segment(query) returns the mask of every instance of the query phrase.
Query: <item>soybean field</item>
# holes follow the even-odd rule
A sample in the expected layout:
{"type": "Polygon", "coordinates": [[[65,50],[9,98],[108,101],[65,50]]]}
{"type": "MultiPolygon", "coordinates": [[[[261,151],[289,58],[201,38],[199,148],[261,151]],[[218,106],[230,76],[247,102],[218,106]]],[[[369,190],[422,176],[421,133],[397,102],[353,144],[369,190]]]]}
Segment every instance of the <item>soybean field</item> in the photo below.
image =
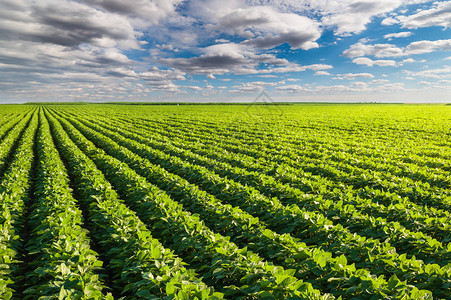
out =
{"type": "Polygon", "coordinates": [[[43,105],[0,105],[0,299],[451,299],[451,105],[310,104],[282,105],[131,105],[97,104],[75,105],[43,105]]]}

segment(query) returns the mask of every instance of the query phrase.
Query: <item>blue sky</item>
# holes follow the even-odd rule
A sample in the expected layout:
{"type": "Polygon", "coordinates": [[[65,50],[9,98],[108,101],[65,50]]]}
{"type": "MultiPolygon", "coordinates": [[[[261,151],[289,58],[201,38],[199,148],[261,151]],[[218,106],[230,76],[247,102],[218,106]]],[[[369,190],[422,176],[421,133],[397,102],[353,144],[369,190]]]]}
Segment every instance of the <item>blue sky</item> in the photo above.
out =
{"type": "Polygon", "coordinates": [[[0,103],[35,101],[171,101],[226,102],[253,101],[263,90],[275,101],[332,101],[423,102],[451,102],[451,1],[401,0],[227,0],[139,0],[131,1],[109,0],[80,0],[76,1],[54,0],[0,0],[0,103]]]}

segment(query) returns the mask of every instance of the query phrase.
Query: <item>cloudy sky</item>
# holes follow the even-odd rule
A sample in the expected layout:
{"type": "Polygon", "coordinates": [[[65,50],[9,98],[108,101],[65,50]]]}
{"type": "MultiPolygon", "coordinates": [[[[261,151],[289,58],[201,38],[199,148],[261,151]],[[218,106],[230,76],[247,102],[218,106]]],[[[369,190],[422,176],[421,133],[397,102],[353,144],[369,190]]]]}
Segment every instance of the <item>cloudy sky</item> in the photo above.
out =
{"type": "Polygon", "coordinates": [[[275,101],[391,101],[414,102],[451,102],[451,1],[399,0],[137,0],[80,0],[76,1],[56,0],[0,0],[0,103],[34,101],[250,101],[264,91],[275,101]]]}

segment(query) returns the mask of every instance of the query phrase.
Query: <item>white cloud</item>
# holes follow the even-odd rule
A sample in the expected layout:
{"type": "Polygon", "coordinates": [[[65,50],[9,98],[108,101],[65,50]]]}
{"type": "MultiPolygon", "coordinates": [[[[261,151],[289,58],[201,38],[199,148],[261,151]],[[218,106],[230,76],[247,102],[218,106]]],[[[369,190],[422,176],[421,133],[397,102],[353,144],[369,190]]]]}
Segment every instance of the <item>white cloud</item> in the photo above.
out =
{"type": "Polygon", "coordinates": [[[365,78],[369,79],[374,78],[374,75],[369,73],[348,73],[344,74],[340,74],[333,78],[333,79],[346,80],[353,80],[357,78],[365,78]]]}
{"type": "Polygon", "coordinates": [[[180,88],[190,89],[191,90],[198,91],[202,91],[203,89],[201,87],[197,86],[180,86],[180,88]]]}
{"type": "Polygon", "coordinates": [[[327,26],[335,26],[337,35],[345,35],[351,33],[359,33],[366,29],[366,25],[370,22],[373,16],[381,15],[391,11],[400,5],[400,1],[386,0],[369,0],[365,1],[324,1],[327,2],[332,2],[328,9],[324,15],[322,21],[327,26]]]}
{"type": "Polygon", "coordinates": [[[329,72],[325,71],[316,71],[314,74],[314,75],[319,76],[330,76],[331,74],[329,72]]]}
{"type": "Polygon", "coordinates": [[[375,66],[396,66],[396,61],[392,60],[373,60],[369,58],[365,57],[357,57],[359,58],[355,58],[352,62],[359,65],[375,66]]]}
{"type": "Polygon", "coordinates": [[[386,79],[374,79],[376,80],[372,80],[372,81],[368,83],[373,84],[375,84],[386,83],[390,81],[386,79]]]}
{"type": "Polygon", "coordinates": [[[261,73],[280,73],[299,72],[303,72],[309,70],[314,70],[314,71],[331,69],[334,67],[333,66],[325,64],[315,64],[303,66],[295,64],[289,64],[291,65],[275,68],[271,68],[264,70],[260,70],[261,73]]]}
{"type": "Polygon", "coordinates": [[[275,90],[290,93],[297,93],[305,91],[307,91],[309,90],[299,85],[283,85],[285,86],[280,86],[275,88],[275,90]]]}
{"type": "Polygon", "coordinates": [[[113,68],[108,71],[107,74],[117,77],[137,77],[138,75],[136,72],[128,68],[124,67],[116,67],[118,68],[113,68]]]}
{"type": "Polygon", "coordinates": [[[179,50],[172,45],[170,44],[157,44],[156,47],[160,49],[165,50],[177,52],[179,52],[179,50]]]}
{"type": "Polygon", "coordinates": [[[391,44],[379,44],[369,45],[362,42],[358,42],[343,52],[343,56],[352,58],[355,57],[370,55],[380,58],[384,57],[388,57],[405,56],[403,49],[391,44]]]}
{"type": "Polygon", "coordinates": [[[283,12],[271,6],[267,5],[250,6],[243,1],[233,0],[225,2],[218,0],[194,0],[186,3],[189,11],[197,20],[204,23],[203,28],[207,29],[209,35],[218,32],[223,32],[232,35],[238,35],[245,39],[243,43],[247,45],[262,49],[270,49],[282,44],[287,43],[294,49],[302,49],[306,50],[319,47],[316,41],[321,35],[320,25],[316,20],[290,12],[283,12]]]}
{"type": "Polygon", "coordinates": [[[332,66],[324,64],[315,64],[306,66],[302,66],[292,63],[285,59],[281,59],[272,54],[256,54],[254,49],[241,44],[233,43],[224,43],[210,46],[202,49],[203,55],[187,58],[174,58],[160,59],[159,62],[176,69],[179,69],[187,73],[209,75],[209,74],[218,75],[227,73],[242,74],[260,74],[277,73],[300,72],[308,70],[322,70],[331,69],[332,66]],[[264,64],[266,68],[258,68],[264,64]]]}
{"type": "Polygon", "coordinates": [[[451,26],[451,1],[443,1],[441,2],[434,2],[434,7],[426,10],[421,10],[415,14],[408,16],[399,16],[398,19],[404,28],[414,29],[422,27],[441,26],[441,27],[450,28],[451,26]]]}
{"type": "Polygon", "coordinates": [[[182,3],[184,0],[136,0],[132,1],[112,0],[80,0],[83,2],[93,7],[117,14],[138,18],[142,19],[147,24],[156,24],[161,20],[166,18],[171,15],[173,15],[178,4],[182,3]]]}
{"type": "Polygon", "coordinates": [[[384,90],[393,90],[398,91],[405,90],[404,83],[388,83],[378,87],[384,90]]]}
{"type": "Polygon", "coordinates": [[[325,70],[334,68],[330,65],[324,64],[311,64],[313,65],[309,65],[305,67],[306,69],[310,70],[314,70],[318,71],[319,70],[325,70]]]}
{"type": "Polygon", "coordinates": [[[280,84],[284,84],[284,82],[269,82],[257,81],[255,82],[248,82],[238,86],[234,86],[234,90],[230,91],[233,92],[256,92],[263,91],[265,86],[276,86],[280,84]]]}
{"type": "Polygon", "coordinates": [[[433,78],[438,79],[442,79],[451,77],[451,66],[444,66],[446,67],[435,69],[433,69],[415,72],[411,71],[406,71],[404,72],[410,76],[417,77],[433,78]]]}
{"type": "Polygon", "coordinates": [[[410,58],[406,58],[408,59],[405,59],[398,63],[398,65],[402,65],[406,63],[423,63],[427,61],[423,59],[421,60],[417,60],[410,58]]]}
{"type": "Polygon", "coordinates": [[[412,32],[404,31],[406,32],[401,32],[388,34],[384,35],[384,38],[390,40],[392,40],[394,38],[399,38],[408,37],[412,35],[412,32]]]}
{"type": "Polygon", "coordinates": [[[144,72],[139,73],[140,78],[149,82],[167,81],[178,80],[183,80],[185,79],[184,75],[186,75],[182,72],[173,70],[162,70],[155,67],[154,67],[149,70],[144,72]]]}
{"type": "MultiPolygon", "coordinates": [[[[213,74],[221,74],[233,72],[242,74],[247,73],[256,73],[256,66],[258,66],[258,62],[252,60],[253,53],[247,50],[239,44],[231,43],[220,44],[204,48],[201,50],[205,53],[197,57],[185,58],[173,58],[161,59],[160,62],[175,68],[182,70],[187,73],[194,74],[202,74],[206,75],[213,74]]],[[[273,55],[271,59],[276,59],[273,55]]]]}
{"type": "Polygon", "coordinates": [[[266,75],[258,75],[258,77],[263,78],[276,78],[279,76],[275,75],[271,75],[270,74],[266,75]]]}
{"type": "Polygon", "coordinates": [[[329,86],[316,86],[315,89],[316,92],[328,94],[335,94],[339,93],[348,92],[352,91],[352,90],[349,86],[341,85],[333,85],[329,86]]]}
{"type": "Polygon", "coordinates": [[[451,50],[451,38],[446,40],[440,40],[430,41],[426,40],[413,42],[408,45],[404,48],[398,47],[392,44],[380,44],[368,45],[361,41],[353,45],[348,49],[343,52],[343,56],[352,58],[357,57],[371,55],[379,58],[388,57],[397,57],[418,54],[428,53],[438,51],[444,51],[451,50]]]}
{"type": "Polygon", "coordinates": [[[402,91],[406,89],[405,88],[403,83],[385,83],[388,81],[379,81],[373,81],[369,84],[376,84],[383,83],[380,85],[369,87],[367,83],[358,81],[352,82],[348,85],[317,86],[315,87],[315,91],[319,93],[326,94],[356,93],[359,95],[363,95],[359,93],[365,92],[364,96],[370,95],[372,93],[380,94],[382,92],[402,91]]]}
{"type": "Polygon", "coordinates": [[[246,2],[252,5],[270,5],[276,7],[281,10],[287,12],[295,12],[310,15],[317,14],[321,16],[321,21],[324,26],[335,28],[336,35],[345,35],[362,32],[375,16],[382,16],[402,6],[427,1],[425,0],[414,1],[404,0],[247,0],[246,2]]]}
{"type": "Polygon", "coordinates": [[[387,17],[389,18],[385,18],[381,23],[382,25],[389,26],[396,24],[400,23],[399,22],[399,21],[391,17],[387,17]]]}
{"type": "Polygon", "coordinates": [[[249,8],[239,8],[221,16],[217,23],[227,31],[240,34],[242,36],[248,38],[243,44],[251,45],[259,48],[268,49],[275,47],[284,43],[290,44],[293,49],[302,49],[306,50],[318,47],[318,45],[315,41],[320,37],[321,33],[318,22],[306,17],[290,13],[280,13],[273,8],[268,6],[260,6],[249,8]]]}
{"type": "MultiPolygon", "coordinates": [[[[242,0],[139,0],[133,1],[111,0],[0,0],[0,84],[3,98],[6,90],[17,96],[27,95],[35,98],[50,93],[60,100],[67,94],[72,99],[101,99],[118,97],[118,99],[148,99],[151,92],[180,94],[189,91],[209,95],[220,91],[207,83],[221,74],[251,75],[266,78],[288,78],[278,82],[257,81],[235,86],[238,91],[259,91],[266,87],[283,92],[355,92],[369,89],[367,84],[374,76],[368,73],[352,73],[337,75],[336,79],[357,80],[345,86],[321,87],[315,88],[309,85],[297,85],[305,76],[285,73],[307,72],[306,76],[332,76],[328,71],[334,67],[324,64],[299,65],[296,60],[304,55],[316,55],[316,51],[304,52],[317,47],[323,29],[334,30],[337,35],[336,39],[345,42],[345,36],[363,31],[376,16],[384,18],[383,25],[398,23],[405,28],[417,28],[427,26],[449,27],[449,4],[445,1],[429,4],[408,16],[400,16],[413,10],[406,9],[408,4],[424,2],[423,0],[242,0]],[[190,82],[191,74],[204,74],[205,83],[190,82]],[[269,50],[286,43],[284,50],[269,50]],[[285,48],[306,50],[286,53],[285,48]],[[185,81],[183,86],[178,86],[178,81],[185,81]]],[[[404,47],[387,43],[369,45],[370,40],[362,40],[343,53],[355,63],[370,66],[401,66],[408,63],[423,62],[406,56],[410,55],[450,50],[450,39],[432,41],[418,41],[404,47]],[[388,57],[403,57],[397,61],[384,59],[388,57]]],[[[410,79],[418,76],[440,79],[445,86],[449,76],[446,68],[417,71],[420,65],[411,65],[410,79]]],[[[406,37],[412,33],[406,30],[385,35],[386,39],[406,37]]],[[[216,80],[232,81],[233,77],[216,80]]],[[[245,76],[239,76],[240,80],[250,80],[245,76]]],[[[325,48],[334,46],[323,44],[325,48]]]]}
{"type": "MultiPolygon", "coordinates": [[[[4,18],[0,19],[0,27],[3,31],[0,35],[0,39],[5,40],[18,40],[59,45],[69,47],[75,47],[84,44],[106,48],[117,47],[123,49],[138,49],[139,45],[137,41],[138,32],[134,30],[133,26],[126,17],[115,14],[110,14],[76,2],[68,1],[40,1],[25,7],[21,13],[22,17],[18,19],[12,19],[4,18]]],[[[12,15],[17,12],[12,8],[12,15]]]]}
{"type": "Polygon", "coordinates": [[[35,86],[42,84],[60,84],[65,80],[77,81],[81,85],[86,82],[94,82],[98,84],[105,82],[115,82],[118,77],[126,77],[133,81],[137,79],[137,75],[130,66],[134,62],[126,56],[123,51],[130,49],[140,49],[141,43],[137,41],[141,33],[136,31],[128,17],[122,15],[109,13],[75,1],[9,1],[3,0],[0,21],[0,60],[10,67],[0,74],[0,81],[14,82],[16,89],[22,85],[35,86]]]}
{"type": "Polygon", "coordinates": [[[368,87],[367,83],[358,81],[354,82],[351,82],[351,85],[350,86],[355,89],[362,90],[366,90],[368,87]]]}
{"type": "Polygon", "coordinates": [[[436,51],[446,51],[451,50],[451,39],[446,39],[448,40],[422,41],[413,42],[407,46],[405,50],[407,54],[419,54],[428,53],[436,51]]]}

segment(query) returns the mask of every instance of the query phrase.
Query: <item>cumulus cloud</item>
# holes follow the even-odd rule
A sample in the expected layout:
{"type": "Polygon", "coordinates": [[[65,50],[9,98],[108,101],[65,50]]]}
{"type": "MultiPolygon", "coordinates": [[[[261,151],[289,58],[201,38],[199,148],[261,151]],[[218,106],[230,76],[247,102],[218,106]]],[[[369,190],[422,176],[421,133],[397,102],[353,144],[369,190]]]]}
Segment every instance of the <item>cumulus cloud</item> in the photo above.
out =
{"type": "Polygon", "coordinates": [[[117,81],[125,78],[133,84],[142,81],[153,89],[175,91],[173,80],[185,80],[183,72],[172,70],[162,70],[157,68],[134,70],[136,63],[125,54],[126,50],[138,50],[148,42],[138,40],[144,34],[139,30],[140,26],[154,24],[173,11],[177,1],[145,1],[140,9],[134,4],[121,1],[66,1],[46,0],[38,1],[16,0],[3,0],[0,15],[0,62],[5,65],[0,76],[0,81],[15,83],[15,87],[22,85],[36,85],[43,84],[59,86],[66,80],[97,84],[117,84],[117,81]],[[150,9],[154,9],[154,15],[150,15],[150,9]]]}
{"type": "Polygon", "coordinates": [[[316,71],[314,74],[314,75],[319,76],[330,76],[331,74],[329,72],[325,71],[316,71]]]}
{"type": "Polygon", "coordinates": [[[229,31],[235,32],[249,39],[243,43],[260,48],[267,49],[273,48],[284,43],[290,44],[293,49],[302,49],[306,50],[318,47],[318,45],[315,41],[321,36],[321,32],[319,28],[319,24],[315,21],[306,17],[290,13],[280,13],[273,8],[268,6],[261,6],[257,7],[243,8],[236,9],[220,17],[218,21],[219,25],[229,31]]]}
{"type": "Polygon", "coordinates": [[[422,27],[440,26],[447,28],[451,27],[451,2],[447,1],[443,1],[441,2],[434,2],[434,7],[426,10],[422,10],[413,15],[407,16],[399,16],[398,19],[404,28],[414,29],[422,27]]]}
{"type": "Polygon", "coordinates": [[[385,84],[380,86],[381,89],[386,90],[394,90],[396,91],[405,90],[405,84],[403,83],[387,83],[385,84]]]}
{"type": "Polygon", "coordinates": [[[353,90],[351,87],[343,85],[330,85],[328,86],[316,86],[315,89],[316,92],[324,94],[334,94],[346,92],[349,92],[353,90]]]}
{"type": "Polygon", "coordinates": [[[270,68],[265,70],[261,70],[258,72],[263,73],[280,73],[299,72],[303,72],[308,70],[312,70],[314,71],[331,69],[334,67],[333,66],[326,64],[315,64],[303,66],[292,63],[291,63],[287,66],[283,66],[275,68],[270,68]]]}
{"type": "Polygon", "coordinates": [[[348,73],[344,74],[340,74],[333,78],[335,79],[344,80],[342,79],[349,80],[353,80],[357,78],[364,78],[369,79],[374,78],[374,75],[370,73],[348,73]]]}
{"type": "Polygon", "coordinates": [[[405,50],[407,54],[420,54],[433,52],[438,51],[447,51],[451,50],[451,39],[446,39],[448,40],[425,41],[421,41],[413,42],[407,46],[405,50]]]}
{"type": "Polygon", "coordinates": [[[400,22],[392,17],[389,17],[382,20],[381,24],[386,26],[390,26],[392,25],[397,24],[400,22]]]}
{"type": "MultiPolygon", "coordinates": [[[[451,38],[446,40],[442,40],[428,41],[426,40],[413,42],[403,48],[398,47],[392,44],[380,44],[368,45],[363,42],[359,42],[353,45],[348,49],[343,52],[343,56],[351,58],[363,56],[373,56],[378,58],[391,57],[397,57],[415,54],[420,54],[433,52],[438,51],[446,51],[451,49],[451,38]]],[[[367,60],[361,60],[364,61],[369,61],[367,60]]]]}
{"type": "MultiPolygon", "coordinates": [[[[5,40],[19,40],[52,44],[70,47],[76,47],[82,44],[88,44],[101,47],[118,47],[124,49],[135,49],[139,48],[136,38],[139,34],[134,29],[127,18],[113,14],[109,14],[76,2],[62,1],[38,1],[29,6],[25,7],[21,18],[17,19],[0,19],[0,29],[1,27],[0,39],[5,40]]],[[[18,13],[12,9],[13,14],[18,13]]]]}
{"type": "Polygon", "coordinates": [[[270,49],[282,44],[287,43],[294,49],[302,49],[306,50],[318,47],[316,41],[321,35],[320,25],[315,19],[302,15],[287,11],[283,12],[271,5],[258,5],[254,6],[244,1],[233,0],[224,2],[219,0],[195,0],[185,3],[190,13],[199,21],[204,23],[203,28],[207,28],[210,35],[216,32],[222,32],[232,35],[239,35],[243,40],[244,44],[261,49],[270,49]]]}
{"type": "Polygon", "coordinates": [[[276,86],[280,84],[284,84],[284,82],[267,82],[259,81],[255,81],[253,82],[249,82],[236,86],[234,86],[234,89],[230,91],[233,92],[256,92],[263,91],[266,86],[276,86]]]}
{"type": "Polygon", "coordinates": [[[369,58],[365,57],[357,57],[359,58],[355,58],[352,62],[359,65],[374,66],[394,66],[398,67],[402,66],[407,63],[414,63],[425,62],[425,60],[416,60],[412,58],[408,58],[401,61],[389,60],[373,60],[369,58]]]}
{"type": "Polygon", "coordinates": [[[372,84],[377,84],[386,83],[390,81],[386,79],[376,79],[374,80],[373,80],[369,83],[372,84]]]}
{"type": "Polygon", "coordinates": [[[355,58],[352,62],[359,65],[375,66],[396,66],[396,61],[392,60],[373,60],[369,58],[365,57],[357,57],[359,58],[355,58]]]}
{"type": "Polygon", "coordinates": [[[367,83],[359,81],[354,81],[356,82],[351,82],[351,88],[355,88],[360,90],[364,90],[367,89],[368,86],[367,83]]]}
{"type": "Polygon", "coordinates": [[[384,38],[390,40],[392,40],[394,38],[399,38],[408,37],[412,35],[412,32],[404,31],[406,32],[401,32],[388,34],[384,35],[384,38]]]}
{"type": "Polygon", "coordinates": [[[80,0],[89,5],[106,11],[128,16],[140,18],[151,24],[156,24],[162,19],[166,18],[175,13],[176,6],[182,2],[182,0],[136,0],[132,1],[112,0],[80,0]]]}
{"type": "Polygon", "coordinates": [[[412,58],[408,58],[406,59],[405,59],[400,62],[398,62],[398,65],[402,65],[406,63],[423,63],[427,61],[423,59],[421,60],[416,60],[412,58]]]}
{"type": "Polygon", "coordinates": [[[5,18],[0,19],[1,60],[6,63],[45,68],[47,66],[51,68],[59,66],[69,67],[74,66],[84,66],[96,67],[110,64],[114,65],[127,63],[131,62],[120,50],[125,49],[135,49],[139,48],[136,38],[137,34],[126,18],[116,15],[111,15],[79,3],[64,1],[40,1],[28,6],[17,5],[25,2],[17,1],[16,6],[7,6],[9,11],[4,9],[3,13],[14,16],[20,13],[21,17],[13,20],[5,18]]]}
{"type": "Polygon", "coordinates": [[[203,89],[201,87],[197,86],[181,86],[181,88],[189,89],[191,90],[198,91],[202,91],[203,89]]]}
{"type": "Polygon", "coordinates": [[[388,83],[385,81],[379,81],[375,82],[375,81],[369,82],[372,84],[381,84],[379,85],[369,87],[366,82],[355,81],[348,85],[316,86],[314,89],[315,92],[323,94],[331,94],[354,93],[363,93],[361,92],[370,93],[374,93],[379,94],[383,92],[401,91],[406,90],[404,84],[405,83],[388,83]]]}
{"type": "Polygon", "coordinates": [[[160,49],[170,51],[178,52],[180,51],[173,46],[174,45],[168,44],[157,44],[156,47],[160,49]]]}
{"type": "MultiPolygon", "coordinates": [[[[341,35],[347,35],[361,32],[366,29],[366,25],[370,23],[374,17],[383,16],[388,13],[403,6],[425,2],[429,0],[246,0],[251,5],[271,5],[283,11],[305,14],[319,15],[321,19],[321,24],[335,29],[336,34],[341,35]]],[[[383,22],[384,25],[392,25],[400,21],[390,18],[386,18],[383,22]]]]}
{"type": "Polygon", "coordinates": [[[343,56],[351,58],[356,57],[369,55],[374,56],[379,58],[386,57],[390,57],[403,56],[405,55],[404,51],[400,48],[394,45],[390,44],[379,44],[369,45],[362,42],[358,42],[343,52],[343,56]]]}
{"type": "Polygon", "coordinates": [[[275,90],[290,93],[297,93],[305,91],[307,91],[309,90],[299,85],[284,85],[282,86],[276,87],[275,90]]]}
{"type": "Polygon", "coordinates": [[[103,49],[98,47],[86,45],[82,47],[68,51],[67,47],[59,45],[24,41],[19,42],[11,41],[2,41],[4,48],[0,48],[0,61],[12,66],[18,66],[28,72],[38,72],[42,74],[58,72],[62,73],[73,72],[89,72],[100,73],[109,68],[116,68],[130,63],[130,59],[119,51],[118,49],[112,48],[103,49]]]}
{"type": "MultiPolygon", "coordinates": [[[[203,50],[204,54],[196,57],[186,58],[172,58],[162,59],[159,61],[174,68],[179,69],[192,74],[202,74],[206,75],[213,74],[222,74],[230,72],[249,73],[255,72],[256,62],[252,62],[251,56],[254,54],[243,49],[241,45],[233,43],[229,43],[225,44],[220,44],[204,48],[203,50]]],[[[270,57],[274,59],[276,57],[270,57]]]]}
{"type": "Polygon", "coordinates": [[[162,81],[183,80],[185,79],[184,75],[186,75],[182,72],[173,70],[163,70],[156,68],[158,67],[154,67],[149,70],[144,72],[140,72],[139,75],[140,78],[149,81],[153,82],[162,81]]]}
{"type": "MultiPolygon", "coordinates": [[[[306,72],[307,76],[330,76],[331,65],[319,63],[300,65],[296,61],[307,61],[301,58],[317,52],[309,49],[331,46],[318,44],[323,30],[332,30],[343,40],[348,35],[362,32],[375,17],[384,17],[383,24],[399,24],[405,31],[386,34],[383,38],[390,40],[422,33],[406,30],[429,26],[449,27],[449,1],[430,3],[413,12],[406,6],[426,0],[230,0],[138,0],[134,1],[110,0],[1,0],[0,21],[0,84],[2,91],[12,91],[17,95],[22,95],[20,91],[43,93],[47,90],[93,99],[117,95],[121,99],[131,96],[144,97],[153,91],[179,93],[190,91],[201,91],[206,95],[219,91],[208,84],[208,79],[231,80],[218,75],[229,74],[263,76],[267,78],[286,78],[285,73],[306,72]],[[200,88],[195,81],[185,83],[195,74],[204,75],[205,82],[200,88]],[[177,87],[184,80],[183,87],[177,87]]],[[[405,56],[451,50],[449,38],[432,41],[420,40],[404,46],[385,43],[370,44],[370,40],[361,40],[343,52],[343,56],[351,58],[354,63],[366,66],[399,66],[420,61],[405,56]],[[391,57],[403,57],[397,61],[386,59],[391,57]]],[[[282,92],[297,92],[301,91],[320,92],[321,88],[314,90],[311,86],[287,85],[289,79],[275,83],[260,81],[234,86],[237,91],[257,91],[267,87],[282,92]]],[[[358,80],[346,87],[334,86],[328,90],[353,91],[359,89],[368,89],[363,81],[373,78],[370,73],[349,73],[336,76],[341,79],[358,80]]],[[[422,71],[410,75],[448,80],[442,71],[422,71]]]]}
{"type": "Polygon", "coordinates": [[[227,73],[242,74],[284,73],[291,72],[300,72],[308,70],[323,70],[332,68],[332,66],[323,64],[318,64],[302,66],[292,63],[285,59],[278,58],[272,54],[256,54],[252,49],[241,44],[233,43],[225,43],[202,48],[203,55],[187,58],[172,58],[160,59],[159,62],[176,69],[179,69],[189,74],[218,75],[227,73]],[[262,65],[269,65],[262,69],[258,67],[262,65]]]}
{"type": "Polygon", "coordinates": [[[340,35],[345,35],[351,33],[359,33],[366,29],[366,24],[368,24],[373,16],[380,15],[391,11],[400,5],[400,1],[386,0],[373,1],[325,1],[334,3],[330,6],[330,10],[325,12],[325,14],[322,20],[323,24],[336,27],[336,33],[340,35]],[[335,12],[331,9],[335,7],[335,12]]]}
{"type": "Polygon", "coordinates": [[[413,77],[424,77],[429,78],[442,79],[451,77],[451,66],[444,66],[446,67],[436,69],[432,69],[421,71],[416,72],[410,71],[405,71],[406,74],[413,77]]]}

